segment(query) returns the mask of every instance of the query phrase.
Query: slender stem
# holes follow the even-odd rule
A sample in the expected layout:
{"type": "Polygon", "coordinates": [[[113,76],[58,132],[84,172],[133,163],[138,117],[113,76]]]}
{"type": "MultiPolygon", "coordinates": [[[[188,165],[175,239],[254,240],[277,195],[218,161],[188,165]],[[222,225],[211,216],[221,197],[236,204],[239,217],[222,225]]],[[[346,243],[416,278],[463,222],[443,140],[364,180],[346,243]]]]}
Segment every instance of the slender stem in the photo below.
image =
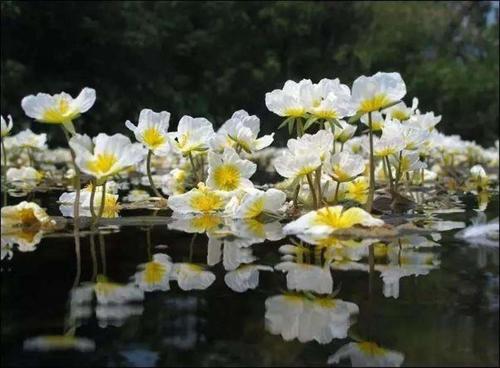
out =
{"type": "Polygon", "coordinates": [[[189,249],[189,263],[191,263],[192,262],[194,246],[195,240],[197,236],[197,232],[196,234],[195,232],[190,242],[189,249]]]}
{"type": "Polygon", "coordinates": [[[296,119],[297,125],[297,133],[298,137],[302,137],[304,134],[304,128],[302,120],[300,117],[296,119]]]}
{"type": "Polygon", "coordinates": [[[337,204],[338,202],[338,195],[340,184],[341,183],[337,181],[336,184],[336,186],[334,198],[334,204],[337,204]]]}
{"type": "Polygon", "coordinates": [[[2,155],[3,165],[2,171],[5,172],[6,172],[7,168],[7,153],[4,142],[3,137],[1,140],[2,155]]]}
{"type": "Polygon", "coordinates": [[[96,215],[94,206],[94,202],[97,184],[95,179],[92,179],[91,183],[92,187],[91,189],[90,204],[90,210],[92,217],[92,221],[95,221],[96,215]]]}
{"type": "Polygon", "coordinates": [[[318,202],[316,193],[312,179],[311,173],[310,173],[306,175],[306,176],[310,189],[313,200],[314,208],[317,209],[318,207],[318,202]]]}
{"type": "Polygon", "coordinates": [[[390,163],[388,156],[384,157],[384,158],[386,161],[388,169],[389,179],[389,185],[392,192],[393,189],[393,180],[392,171],[390,163]]]}
{"type": "Polygon", "coordinates": [[[151,157],[153,152],[150,150],[148,151],[146,167],[147,167],[147,174],[149,182],[150,185],[156,197],[165,198],[157,189],[153,181],[152,175],[151,172],[151,157]]]}
{"type": "Polygon", "coordinates": [[[341,142],[341,145],[340,152],[342,152],[344,148],[344,143],[346,142],[341,142]]]}
{"type": "Polygon", "coordinates": [[[318,245],[317,244],[314,248],[314,254],[315,264],[319,266],[323,265],[322,264],[322,247],[318,245]]]}
{"type": "Polygon", "coordinates": [[[107,181],[106,180],[103,182],[102,189],[102,193],[100,206],[98,216],[97,221],[101,219],[103,214],[105,205],[106,189],[106,185],[107,181]]]}
{"type": "Polygon", "coordinates": [[[30,147],[26,147],[26,152],[28,156],[28,160],[29,164],[30,167],[34,167],[34,161],[32,155],[32,148],[30,147]]]}
{"type": "Polygon", "coordinates": [[[322,205],[322,193],[321,182],[322,170],[322,166],[319,166],[316,170],[315,176],[316,186],[319,204],[322,205]]]}
{"type": "Polygon", "coordinates": [[[92,261],[92,279],[91,277],[92,282],[94,282],[96,278],[98,272],[98,268],[96,250],[95,245],[94,230],[92,227],[90,237],[90,250],[92,261]]]}
{"type": "Polygon", "coordinates": [[[106,257],[105,246],[104,237],[100,232],[99,235],[99,243],[101,258],[102,264],[102,268],[103,274],[105,277],[107,272],[106,269],[106,257]]]}
{"type": "Polygon", "coordinates": [[[7,175],[6,177],[7,169],[7,152],[5,147],[3,138],[1,138],[2,159],[3,161],[2,170],[3,182],[3,186],[2,190],[3,194],[3,206],[7,206],[7,175]]]}
{"type": "Polygon", "coordinates": [[[293,198],[293,203],[294,209],[297,209],[298,207],[298,198],[300,187],[300,178],[295,188],[293,198]]]}
{"type": "Polygon", "coordinates": [[[75,232],[74,231],[75,241],[75,245],[76,265],[76,271],[75,278],[73,284],[73,288],[74,288],[78,285],[80,281],[81,271],[81,253],[80,248],[79,233],[75,232]],[[78,235],[78,240],[77,238],[78,235]]]}
{"type": "Polygon", "coordinates": [[[336,152],[336,143],[335,132],[335,128],[336,128],[334,123],[331,123],[332,132],[333,138],[333,154],[337,153],[336,152]]]}
{"type": "Polygon", "coordinates": [[[372,117],[371,112],[370,111],[368,113],[369,131],[369,139],[370,155],[369,159],[370,171],[370,185],[368,197],[366,205],[367,212],[371,212],[374,197],[375,185],[375,169],[374,164],[373,141],[372,117]]]}
{"type": "Polygon", "coordinates": [[[421,170],[421,186],[425,185],[424,184],[425,179],[424,178],[424,172],[425,174],[424,169],[423,167],[421,170]]]}
{"type": "Polygon", "coordinates": [[[397,192],[399,182],[401,178],[402,174],[402,151],[400,151],[399,154],[398,166],[397,168],[395,182],[395,189],[397,192]]]}
{"type": "Polygon", "coordinates": [[[193,173],[197,181],[195,185],[195,186],[202,180],[200,180],[198,172],[192,156],[191,152],[189,152],[188,155],[192,168],[193,173]]]}

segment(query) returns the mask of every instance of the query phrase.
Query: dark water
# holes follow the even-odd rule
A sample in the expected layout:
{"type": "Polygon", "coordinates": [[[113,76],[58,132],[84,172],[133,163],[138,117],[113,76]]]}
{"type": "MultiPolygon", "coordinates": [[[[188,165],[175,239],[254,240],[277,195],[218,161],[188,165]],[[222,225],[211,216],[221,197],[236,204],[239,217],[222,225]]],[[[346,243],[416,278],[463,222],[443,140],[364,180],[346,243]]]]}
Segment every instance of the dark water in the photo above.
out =
{"type": "MultiPolygon", "coordinates": [[[[230,245],[224,244],[220,262],[206,268],[216,276],[215,281],[204,290],[182,290],[176,281],[170,281],[170,290],[146,292],[143,301],[101,305],[94,298],[78,311],[78,305],[71,302],[71,290],[74,283],[81,287],[103,273],[112,282],[127,284],[138,270],[137,265],[147,262],[150,254],[167,253],[175,263],[184,262],[207,264],[208,238],[205,233],[195,234],[170,229],[167,224],[151,226],[126,226],[91,235],[83,233],[81,240],[80,277],[75,281],[77,259],[73,237],[46,236],[32,253],[15,251],[10,261],[2,260],[2,355],[2,366],[247,366],[326,366],[329,358],[346,344],[367,341],[378,345],[359,344],[373,353],[356,364],[400,364],[408,366],[449,365],[476,366],[497,366],[499,360],[498,327],[499,258],[498,247],[487,247],[456,240],[453,235],[458,230],[442,231],[435,247],[412,249],[411,243],[398,249],[394,243],[387,247],[373,246],[372,258],[365,253],[356,263],[358,270],[331,269],[334,290],[339,291],[335,298],[355,304],[359,310],[346,320],[345,314],[327,315],[315,302],[319,294],[306,292],[294,297],[275,297],[288,292],[286,274],[276,270],[260,272],[258,287],[239,294],[229,288],[224,279],[231,259],[262,265],[274,266],[281,261],[278,247],[295,239],[257,242],[240,251],[238,258],[230,254],[230,245]],[[406,267],[403,258],[420,259],[416,253],[425,258],[423,267],[399,280],[399,293],[393,287],[384,291],[384,282],[377,266],[390,263],[386,253],[399,252],[399,267],[406,267]],[[83,338],[89,351],[39,351],[30,349],[26,342],[34,336],[63,335],[83,338]],[[338,326],[337,334],[342,335],[342,326],[351,326],[345,337],[332,337],[328,326],[338,326]],[[276,329],[278,325],[291,331],[287,341],[276,329]],[[300,312],[295,305],[310,306],[300,312]],[[374,260],[373,271],[369,268],[370,259],[374,260]]],[[[438,215],[443,220],[461,221],[468,225],[477,212],[470,209],[461,213],[438,215]]],[[[498,197],[490,203],[486,214],[489,221],[498,215],[498,197]]],[[[121,216],[152,215],[147,211],[122,211],[121,216]]],[[[321,257],[315,258],[314,250],[305,262],[322,264],[321,257]]],[[[51,201],[45,204],[51,214],[58,213],[51,201]]],[[[352,365],[347,354],[338,365],[352,365]]],[[[157,212],[156,217],[166,216],[169,212],[157,212]]]]}

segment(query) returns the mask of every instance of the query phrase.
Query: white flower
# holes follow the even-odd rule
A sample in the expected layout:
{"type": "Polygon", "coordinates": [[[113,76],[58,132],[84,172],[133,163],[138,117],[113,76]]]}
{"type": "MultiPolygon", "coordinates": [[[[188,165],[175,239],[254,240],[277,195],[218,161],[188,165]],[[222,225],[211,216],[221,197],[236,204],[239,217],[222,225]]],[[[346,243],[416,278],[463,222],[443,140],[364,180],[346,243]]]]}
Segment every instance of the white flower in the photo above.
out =
{"type": "Polygon", "coordinates": [[[119,327],[123,325],[126,320],[130,317],[135,316],[140,316],[143,312],[143,305],[115,304],[104,305],[100,304],[95,307],[95,312],[99,327],[104,328],[110,326],[119,327]]]}
{"type": "Polygon", "coordinates": [[[144,298],[144,292],[132,284],[127,284],[123,285],[109,281],[105,276],[101,275],[97,276],[97,281],[93,287],[98,304],[123,304],[136,301],[142,301],[144,298]]]}
{"type": "Polygon", "coordinates": [[[405,148],[405,143],[402,135],[395,135],[388,133],[383,132],[380,138],[374,136],[374,145],[373,152],[374,150],[374,155],[380,157],[384,157],[398,153],[405,148]]]}
{"type": "Polygon", "coordinates": [[[76,135],[71,138],[69,143],[75,152],[77,166],[84,172],[98,179],[107,178],[135,165],[144,159],[146,152],[142,145],[137,143],[132,144],[129,138],[119,133],[111,136],[101,133],[92,140],[86,135],[76,135]]]}
{"type": "Polygon", "coordinates": [[[388,120],[385,125],[383,131],[383,135],[388,138],[389,137],[393,137],[396,139],[402,138],[404,145],[404,149],[409,150],[416,150],[421,148],[424,142],[428,139],[430,135],[429,131],[422,129],[418,127],[414,127],[408,124],[402,124],[398,122],[392,120],[388,120]]]}
{"type": "Polygon", "coordinates": [[[275,241],[283,238],[284,236],[282,229],[282,225],[279,221],[269,222],[263,222],[256,218],[246,218],[242,219],[236,219],[230,223],[232,233],[237,234],[239,237],[247,239],[252,239],[252,243],[258,243],[267,240],[275,241]]]}
{"type": "Polygon", "coordinates": [[[170,139],[171,143],[175,150],[185,156],[193,153],[206,151],[209,147],[208,145],[215,133],[211,122],[204,118],[195,118],[185,115],[180,119],[177,130],[176,132],[170,133],[168,135],[170,139]]]}
{"type": "Polygon", "coordinates": [[[215,276],[212,272],[206,271],[200,266],[195,264],[189,263],[175,263],[173,272],[172,276],[171,276],[173,280],[177,280],[179,287],[183,290],[202,290],[208,288],[215,280],[215,276]]]}
{"type": "Polygon", "coordinates": [[[56,124],[64,124],[69,130],[73,130],[70,122],[81,114],[89,110],[94,104],[96,97],[96,93],[94,89],[85,87],[75,99],[67,93],[63,92],[54,95],[50,95],[45,93],[39,93],[36,95],[30,95],[23,98],[21,104],[26,115],[40,122],[56,124]]]}
{"type": "Polygon", "coordinates": [[[379,72],[374,75],[369,77],[365,76],[360,76],[354,81],[352,89],[352,102],[356,108],[357,111],[365,113],[377,111],[384,107],[402,99],[406,93],[406,86],[399,73],[391,73],[379,72]]]}
{"type": "Polygon", "coordinates": [[[161,188],[162,192],[170,196],[184,193],[186,189],[186,182],[189,176],[187,171],[183,169],[175,168],[165,175],[161,176],[161,188]]]}
{"type": "Polygon", "coordinates": [[[418,106],[418,100],[415,96],[412,101],[412,106],[407,108],[406,104],[402,101],[399,103],[384,110],[383,112],[390,118],[402,122],[408,120],[415,112],[418,106]]]}
{"type": "Polygon", "coordinates": [[[356,225],[367,226],[382,226],[384,222],[371,216],[370,214],[360,208],[353,207],[346,210],[340,204],[339,206],[325,207],[316,211],[311,211],[298,219],[287,224],[283,230],[285,234],[295,234],[302,233],[315,235],[334,233],[335,230],[349,228],[356,225]]]}
{"type": "Polygon", "coordinates": [[[433,112],[428,112],[424,114],[417,113],[417,114],[411,116],[407,124],[414,127],[417,127],[424,130],[432,131],[436,125],[440,122],[442,117],[439,115],[435,116],[433,112]]]}
{"type": "Polygon", "coordinates": [[[224,219],[219,215],[211,213],[193,214],[181,214],[177,212],[174,212],[172,218],[173,222],[169,223],[168,228],[188,233],[198,233],[217,234],[224,231],[224,219]]]}
{"type": "Polygon", "coordinates": [[[327,164],[325,168],[326,173],[332,177],[335,181],[340,182],[345,182],[350,181],[354,179],[359,175],[363,173],[365,169],[365,163],[363,157],[359,155],[351,154],[347,152],[340,152],[333,155],[330,160],[327,164]]]}
{"type": "Polygon", "coordinates": [[[153,254],[153,258],[151,261],[139,266],[141,270],[135,274],[135,284],[142,290],[149,292],[159,290],[165,291],[170,289],[169,280],[170,282],[170,276],[173,269],[173,265],[169,256],[165,254],[153,254]]]}
{"type": "Polygon", "coordinates": [[[300,91],[300,99],[303,103],[307,112],[320,119],[338,119],[346,116],[353,115],[356,111],[351,104],[351,94],[348,86],[340,83],[339,78],[333,80],[329,79],[322,79],[319,83],[314,84],[309,80],[304,81],[300,91]]]}
{"type": "Polygon", "coordinates": [[[247,193],[236,208],[233,214],[234,218],[255,218],[262,214],[278,214],[280,210],[283,206],[286,200],[286,194],[280,190],[274,189],[270,189],[265,192],[255,189],[247,193]]]}
{"type": "Polygon", "coordinates": [[[0,124],[1,130],[1,136],[2,138],[8,135],[11,130],[13,126],[13,123],[11,115],[8,115],[7,117],[8,121],[8,125],[3,117],[4,116],[0,116],[1,120],[1,126],[0,124]]]}
{"type": "Polygon", "coordinates": [[[251,265],[244,265],[232,271],[226,273],[224,279],[227,286],[235,292],[242,293],[250,289],[254,289],[258,286],[259,282],[259,271],[273,271],[273,268],[269,266],[259,265],[251,265]]]}
{"type": "Polygon", "coordinates": [[[44,335],[42,336],[32,337],[25,340],[23,344],[23,349],[29,351],[40,351],[44,352],[46,351],[69,350],[74,350],[82,352],[90,352],[95,350],[95,341],[85,338],[81,338],[70,335],[44,335]]]}
{"type": "Polygon", "coordinates": [[[43,178],[43,174],[38,171],[32,167],[23,167],[19,169],[17,168],[9,168],[6,173],[7,181],[11,183],[20,182],[20,184],[26,184],[28,181],[30,185],[37,184],[43,178]]]}
{"type": "Polygon", "coordinates": [[[287,288],[291,290],[304,291],[313,291],[320,294],[330,294],[333,289],[333,281],[328,262],[322,267],[315,265],[302,263],[298,263],[286,261],[276,264],[274,268],[287,274],[286,278],[287,280],[287,288]]]}
{"type": "Polygon", "coordinates": [[[252,183],[249,179],[256,171],[256,164],[248,160],[241,159],[233,148],[225,148],[223,154],[221,155],[214,152],[209,152],[208,157],[208,171],[207,186],[217,190],[228,191],[228,192],[240,189],[253,187],[252,183]]]}
{"type": "Polygon", "coordinates": [[[314,153],[310,153],[306,155],[295,156],[295,155],[288,151],[287,152],[283,152],[283,154],[275,159],[274,164],[277,173],[282,176],[294,180],[304,177],[309,174],[313,173],[321,164],[320,157],[314,153]]]}
{"type": "Polygon", "coordinates": [[[133,203],[136,202],[145,201],[149,199],[150,197],[149,193],[147,191],[140,189],[132,189],[134,190],[130,190],[129,194],[123,198],[124,200],[125,201],[133,203]]]}
{"type": "Polygon", "coordinates": [[[230,198],[227,192],[218,190],[214,190],[206,186],[202,183],[199,183],[198,188],[194,188],[186,193],[170,196],[168,202],[168,206],[175,212],[183,214],[192,213],[205,213],[223,211],[230,198]]]}
{"type": "Polygon", "coordinates": [[[272,112],[280,116],[287,117],[302,117],[306,112],[306,107],[301,98],[301,89],[306,83],[310,83],[310,80],[301,80],[299,83],[289,80],[284,85],[283,89],[276,89],[271,92],[266,93],[265,98],[265,102],[268,109],[272,112]]]}
{"type": "MultiPolygon", "coordinates": [[[[105,201],[102,216],[104,218],[117,218],[120,208],[118,201],[119,196],[112,193],[116,191],[111,184],[110,186],[106,186],[106,193],[104,201],[105,201]]],[[[61,205],[59,208],[64,217],[74,217],[74,203],[76,199],[76,192],[65,192],[59,197],[58,201],[61,205]]],[[[90,205],[91,193],[92,188],[90,184],[80,192],[80,210],[79,215],[83,217],[91,217],[90,205]]],[[[102,201],[102,186],[97,186],[94,197],[94,208],[97,213],[99,211],[102,201]]],[[[111,180],[110,183],[114,183],[111,180]]]]}
{"type": "Polygon", "coordinates": [[[321,344],[326,344],[332,341],[333,338],[346,338],[348,330],[351,324],[351,315],[356,314],[360,311],[357,305],[338,299],[334,299],[326,297],[319,297],[307,298],[303,296],[294,294],[286,294],[282,295],[277,295],[266,299],[265,305],[266,309],[265,315],[266,327],[272,334],[280,334],[286,342],[296,338],[302,343],[314,340],[321,344]]]}
{"type": "Polygon", "coordinates": [[[298,157],[303,155],[307,155],[312,153],[318,156],[322,162],[327,158],[333,148],[333,136],[331,131],[323,130],[319,130],[318,132],[312,135],[310,134],[305,134],[301,137],[297,139],[289,139],[287,143],[287,147],[292,154],[298,157]]]}
{"type": "MultiPolygon", "coordinates": [[[[381,113],[377,111],[373,111],[371,115],[372,121],[372,130],[375,131],[380,131],[384,128],[385,122],[385,121],[390,119],[385,119],[381,113]]],[[[369,118],[368,114],[364,114],[363,116],[362,114],[360,121],[367,126],[369,126],[369,118]]]]}
{"type": "Polygon", "coordinates": [[[269,146],[273,141],[274,133],[257,138],[260,130],[260,119],[254,115],[249,116],[249,114],[244,110],[239,110],[232,114],[231,118],[224,123],[213,138],[210,143],[211,148],[221,153],[226,147],[237,149],[241,149],[248,153],[252,153],[269,146]]]}
{"type": "Polygon", "coordinates": [[[252,252],[251,246],[253,243],[252,239],[244,239],[236,238],[233,240],[225,239],[223,248],[222,245],[222,240],[211,237],[209,239],[208,245],[207,264],[211,266],[219,263],[222,257],[224,269],[229,271],[234,270],[242,264],[248,264],[254,262],[256,259],[252,252]]]}
{"type": "Polygon", "coordinates": [[[355,125],[349,124],[344,120],[339,120],[338,122],[342,127],[341,129],[337,127],[334,130],[334,134],[336,141],[341,142],[339,143],[344,143],[351,139],[354,134],[355,133],[357,128],[355,125]]]}
{"type": "Polygon", "coordinates": [[[22,131],[11,137],[12,141],[12,146],[24,148],[29,148],[38,149],[42,150],[47,148],[46,143],[47,138],[46,133],[37,134],[33,133],[30,129],[27,129],[22,131]]]}
{"type": "Polygon", "coordinates": [[[170,113],[166,111],[162,111],[157,113],[149,109],[144,109],[140,112],[138,125],[134,126],[128,119],[125,123],[127,128],[134,132],[136,139],[143,144],[144,144],[147,149],[152,151],[157,155],[166,155],[169,149],[167,132],[169,125],[170,113]]]}
{"type": "Polygon", "coordinates": [[[352,342],[345,345],[338,349],[337,352],[328,358],[328,364],[338,364],[340,360],[349,357],[352,367],[400,367],[404,360],[404,355],[399,352],[379,347],[375,342],[362,341],[364,342],[352,342]]]}
{"type": "Polygon", "coordinates": [[[420,155],[416,152],[412,152],[402,151],[401,159],[396,155],[388,157],[390,161],[393,166],[399,169],[402,173],[420,170],[427,167],[426,163],[420,161],[420,155]]]}

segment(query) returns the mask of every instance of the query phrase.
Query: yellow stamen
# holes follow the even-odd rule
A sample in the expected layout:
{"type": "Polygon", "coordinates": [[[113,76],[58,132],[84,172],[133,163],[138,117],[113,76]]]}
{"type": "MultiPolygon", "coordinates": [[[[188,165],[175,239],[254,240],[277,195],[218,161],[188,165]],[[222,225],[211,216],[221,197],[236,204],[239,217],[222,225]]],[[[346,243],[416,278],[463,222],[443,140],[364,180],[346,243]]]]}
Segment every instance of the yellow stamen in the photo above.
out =
{"type": "Polygon", "coordinates": [[[113,173],[109,171],[118,160],[115,154],[109,153],[101,153],[103,154],[98,154],[95,160],[91,161],[87,163],[87,168],[91,171],[98,174],[103,175],[109,175],[113,173]]]}
{"type": "Polygon", "coordinates": [[[225,164],[227,165],[222,165],[214,169],[214,180],[218,188],[222,190],[229,191],[235,190],[239,187],[240,183],[240,172],[237,166],[230,164],[225,164]]]}
{"type": "Polygon", "coordinates": [[[378,94],[373,97],[373,98],[365,100],[361,103],[360,108],[359,110],[366,113],[376,111],[387,105],[391,102],[389,98],[384,94],[378,94]]]}
{"type": "Polygon", "coordinates": [[[164,144],[166,139],[165,137],[158,129],[154,127],[150,127],[144,131],[142,135],[143,137],[144,143],[151,149],[155,149],[164,144]]]}

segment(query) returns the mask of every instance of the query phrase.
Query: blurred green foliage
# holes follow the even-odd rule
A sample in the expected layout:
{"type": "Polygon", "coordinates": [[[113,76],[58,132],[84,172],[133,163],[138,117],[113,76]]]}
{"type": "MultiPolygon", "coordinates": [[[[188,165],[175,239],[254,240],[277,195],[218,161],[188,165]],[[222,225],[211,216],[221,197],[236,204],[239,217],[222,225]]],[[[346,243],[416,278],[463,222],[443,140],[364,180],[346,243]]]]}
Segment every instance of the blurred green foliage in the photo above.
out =
{"type": "MultiPolygon", "coordinates": [[[[399,71],[407,83],[408,93],[406,100],[409,104],[413,96],[419,96],[421,111],[433,110],[444,117],[438,128],[447,133],[457,133],[468,139],[488,145],[498,138],[499,94],[498,13],[493,2],[183,2],[47,2],[21,2],[1,1],[1,114],[12,114],[18,127],[29,124],[20,107],[20,101],[25,95],[40,92],[56,93],[62,90],[75,95],[85,86],[96,88],[98,99],[93,109],[79,120],[79,129],[92,135],[101,132],[125,132],[124,120],[136,121],[140,109],[167,110],[172,113],[171,127],[184,114],[206,117],[219,126],[236,110],[243,108],[260,117],[265,133],[275,129],[281,120],[266,110],[264,93],[281,87],[287,79],[309,78],[316,81],[324,77],[339,78],[348,85],[360,74],[368,75],[380,71],[399,71]]],[[[62,139],[58,132],[53,138],[62,139]]]]}

